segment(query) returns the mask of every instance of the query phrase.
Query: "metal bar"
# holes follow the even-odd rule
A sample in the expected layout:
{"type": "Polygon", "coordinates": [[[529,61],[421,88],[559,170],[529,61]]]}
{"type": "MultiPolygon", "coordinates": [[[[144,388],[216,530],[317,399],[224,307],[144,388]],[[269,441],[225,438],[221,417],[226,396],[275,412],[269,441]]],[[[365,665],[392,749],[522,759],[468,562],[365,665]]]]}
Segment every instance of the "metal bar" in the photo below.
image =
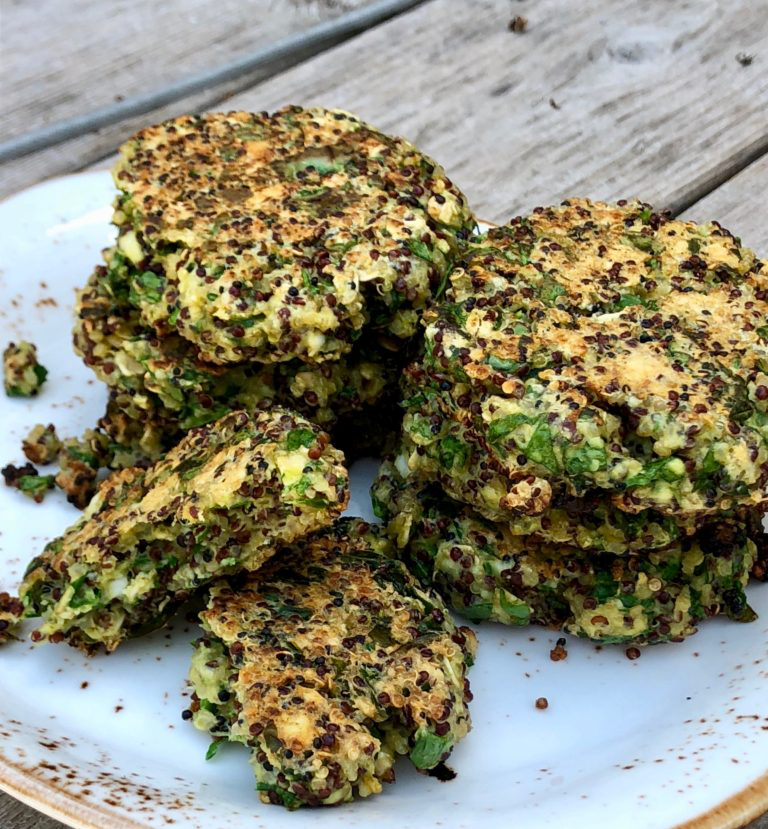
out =
{"type": "Polygon", "coordinates": [[[296,35],[289,36],[272,45],[216,69],[206,71],[179,81],[163,89],[124,100],[81,116],[73,117],[0,143],[0,163],[24,156],[103,127],[146,113],[203,90],[229,82],[266,64],[294,56],[298,61],[321,51],[325,48],[412,8],[425,0],[379,0],[370,5],[325,22],[296,35]]]}

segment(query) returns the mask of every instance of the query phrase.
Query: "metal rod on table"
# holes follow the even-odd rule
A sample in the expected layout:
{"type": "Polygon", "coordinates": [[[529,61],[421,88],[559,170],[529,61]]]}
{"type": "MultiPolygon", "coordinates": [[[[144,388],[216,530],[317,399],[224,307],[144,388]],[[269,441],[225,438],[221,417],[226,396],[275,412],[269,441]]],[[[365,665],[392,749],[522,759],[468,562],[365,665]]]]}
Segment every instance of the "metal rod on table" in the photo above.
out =
{"type": "Polygon", "coordinates": [[[153,110],[200,91],[235,79],[256,69],[261,66],[292,55],[306,54],[308,50],[320,51],[323,45],[360,32],[423,2],[423,0],[380,0],[364,8],[350,12],[336,19],[322,23],[296,35],[289,36],[272,45],[216,69],[206,71],[179,81],[163,89],[124,100],[81,116],[74,117],[5,141],[0,144],[0,163],[24,156],[86,133],[153,110]]]}

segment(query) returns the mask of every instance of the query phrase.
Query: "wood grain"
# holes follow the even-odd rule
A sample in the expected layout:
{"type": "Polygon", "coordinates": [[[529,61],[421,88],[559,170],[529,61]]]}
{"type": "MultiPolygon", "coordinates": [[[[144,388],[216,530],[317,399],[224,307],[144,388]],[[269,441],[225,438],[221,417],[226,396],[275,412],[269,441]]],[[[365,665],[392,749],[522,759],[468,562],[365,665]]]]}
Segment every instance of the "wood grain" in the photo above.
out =
{"type": "MultiPolygon", "coordinates": [[[[295,34],[346,12],[373,4],[373,0],[176,0],[172,3],[158,3],[153,0],[111,0],[106,4],[87,0],[41,0],[35,4],[16,0],[4,0],[0,38],[4,79],[0,110],[0,140],[159,88],[196,73],[224,65],[267,46],[288,35],[295,34]]],[[[36,153],[0,165],[0,198],[53,175],[75,172],[116,147],[128,135],[143,126],[185,112],[200,111],[236,91],[252,85],[317,52],[316,47],[247,72],[231,82],[219,84],[154,111],[36,153]]]]}
{"type": "MultiPolygon", "coordinates": [[[[530,21],[523,34],[509,32],[510,0],[461,1],[433,0],[219,104],[215,108],[274,109],[288,102],[324,104],[354,110],[380,127],[405,134],[443,162],[485,218],[498,221],[540,203],[579,193],[608,198],[636,195],[677,210],[688,205],[768,149],[768,76],[760,62],[768,59],[768,19],[761,4],[705,0],[670,4],[665,0],[580,0],[541,0],[514,4],[530,21]],[[735,57],[741,52],[758,55],[750,65],[744,67],[735,57]]],[[[79,169],[107,154],[138,125],[133,123],[79,139],[0,167],[0,191],[5,193],[51,174],[79,169]]]]}
{"type": "Polygon", "coordinates": [[[0,140],[75,115],[79,115],[149,89],[163,87],[181,78],[224,63],[349,10],[369,4],[372,0],[339,0],[333,3],[304,0],[183,0],[164,4],[151,0],[112,0],[103,3],[90,0],[37,0],[33,2],[4,2],[2,32],[4,83],[0,140]]]}
{"type": "Polygon", "coordinates": [[[62,824],[35,811],[0,791],[0,824],[5,829],[65,829],[62,824]]]}

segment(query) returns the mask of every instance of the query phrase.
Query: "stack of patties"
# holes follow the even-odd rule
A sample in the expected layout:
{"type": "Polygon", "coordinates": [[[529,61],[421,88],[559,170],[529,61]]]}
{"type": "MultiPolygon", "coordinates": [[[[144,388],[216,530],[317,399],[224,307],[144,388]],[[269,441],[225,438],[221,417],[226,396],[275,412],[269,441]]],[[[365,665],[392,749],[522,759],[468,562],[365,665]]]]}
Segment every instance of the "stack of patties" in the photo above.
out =
{"type": "Polygon", "coordinates": [[[342,438],[348,449],[369,451],[378,445],[410,341],[418,331],[421,308],[437,293],[451,267],[459,245],[474,229],[474,220],[464,198],[435,163],[405,141],[381,133],[345,112],[289,107],[274,114],[232,113],[182,117],[142,131],[124,145],[113,175],[119,190],[113,220],[120,234],[78,298],[74,338],[76,350],[111,390],[103,427],[116,444],[137,450],[135,455],[155,458],[190,428],[208,423],[237,407],[251,411],[277,403],[291,406],[342,438]]]}
{"type": "Polygon", "coordinates": [[[721,613],[742,621],[754,617],[744,596],[768,499],[768,267],[722,227],[671,220],[638,203],[603,204],[573,199],[473,238],[450,280],[444,302],[425,314],[425,341],[422,355],[406,370],[401,444],[373,487],[374,505],[419,577],[435,584],[455,609],[472,619],[556,625],[583,636],[613,642],[675,641],[695,631],[698,620],[721,613]]]}

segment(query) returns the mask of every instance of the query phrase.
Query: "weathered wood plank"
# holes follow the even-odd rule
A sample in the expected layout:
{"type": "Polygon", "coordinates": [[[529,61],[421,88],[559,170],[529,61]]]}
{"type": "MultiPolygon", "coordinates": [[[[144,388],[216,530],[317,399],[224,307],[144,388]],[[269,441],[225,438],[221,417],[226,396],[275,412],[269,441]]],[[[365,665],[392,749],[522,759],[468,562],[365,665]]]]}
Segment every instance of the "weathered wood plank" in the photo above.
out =
{"type": "Polygon", "coordinates": [[[65,829],[62,824],[35,811],[0,791],[0,825],[9,829],[65,829]]]}
{"type": "MultiPolygon", "coordinates": [[[[669,207],[681,209],[768,148],[768,74],[760,70],[760,55],[768,54],[768,18],[758,4],[726,3],[716,0],[671,4],[663,0],[584,0],[578,4],[557,0],[509,5],[508,0],[463,3],[456,0],[434,0],[220,104],[216,108],[276,108],[288,102],[319,103],[355,110],[379,126],[405,134],[440,159],[469,193],[480,214],[495,221],[537,204],[580,192],[603,197],[639,195],[669,207]],[[512,11],[526,13],[530,26],[520,35],[506,28],[512,11]],[[758,54],[752,64],[744,67],[736,58],[739,53],[758,54]]],[[[0,192],[6,193],[51,174],[79,169],[104,155],[139,124],[133,123],[82,138],[0,167],[0,192]]],[[[147,115],[146,124],[166,112],[147,115]]]]}
{"type": "Polygon", "coordinates": [[[768,259],[768,211],[765,207],[765,195],[768,191],[768,155],[764,155],[720,187],[692,205],[682,214],[684,218],[700,221],[717,220],[742,239],[745,245],[751,247],[763,258],[768,259]]]}
{"type": "MultiPolygon", "coordinates": [[[[380,5],[376,0],[252,0],[209,3],[204,0],[182,0],[172,6],[141,0],[133,4],[99,4],[86,0],[43,0],[44,9],[13,1],[4,14],[0,37],[7,79],[0,104],[0,139],[32,130],[124,100],[162,88],[172,83],[244,58],[290,35],[295,35],[347,13],[362,12],[380,5]]],[[[246,88],[349,36],[343,33],[239,75],[235,80],[217,83],[146,114],[129,119],[0,165],[0,198],[52,175],[74,172],[112,151],[125,137],[141,127],[181,113],[203,110],[237,91],[246,88]]]]}
{"type": "Polygon", "coordinates": [[[159,3],[154,0],[100,3],[89,0],[39,0],[35,3],[7,2],[3,4],[2,46],[5,77],[0,130],[0,140],[73,116],[85,113],[149,89],[166,86],[180,78],[223,64],[281,38],[353,9],[370,4],[371,0],[293,0],[284,3],[271,0],[183,0],[172,3],[159,3]]]}
{"type": "Polygon", "coordinates": [[[612,198],[635,195],[673,209],[681,208],[768,148],[768,76],[760,62],[768,53],[768,16],[764,5],[703,0],[694,3],[624,0],[542,0],[511,5],[508,0],[465,3],[436,0],[228,100],[227,107],[269,109],[289,102],[337,106],[354,111],[381,127],[404,134],[439,159],[464,189],[480,215],[494,221],[507,219],[512,213],[575,194],[612,198]],[[530,24],[523,34],[511,33],[506,26],[512,13],[526,14],[530,24]],[[735,59],[740,52],[758,55],[750,66],[735,59]]]}

